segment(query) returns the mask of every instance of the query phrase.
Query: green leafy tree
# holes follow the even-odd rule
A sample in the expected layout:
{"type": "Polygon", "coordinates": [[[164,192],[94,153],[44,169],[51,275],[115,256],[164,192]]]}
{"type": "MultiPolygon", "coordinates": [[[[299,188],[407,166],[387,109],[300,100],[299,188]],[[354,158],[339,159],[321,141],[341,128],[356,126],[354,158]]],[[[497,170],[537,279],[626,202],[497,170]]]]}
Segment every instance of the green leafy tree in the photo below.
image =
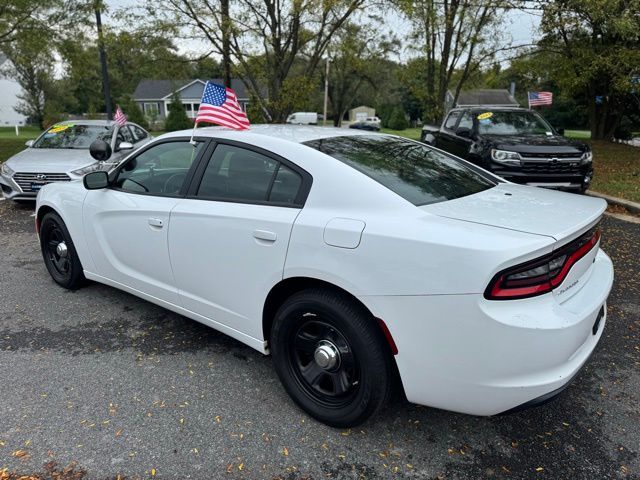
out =
{"type": "Polygon", "coordinates": [[[396,107],[392,112],[390,117],[388,121],[388,128],[395,130],[405,130],[409,125],[407,120],[406,115],[403,109],[396,107]]]}
{"type": "Polygon", "coordinates": [[[503,18],[504,7],[512,8],[517,3],[510,0],[394,0],[395,3],[412,23],[412,37],[415,47],[421,54],[418,61],[412,63],[414,68],[420,67],[421,83],[413,82],[413,94],[423,102],[426,119],[434,123],[438,122],[444,114],[446,91],[451,90],[456,100],[465,83],[471,76],[485,65],[488,59],[493,58],[497,52],[514,48],[500,43],[500,36],[495,33],[503,18]]]}
{"type": "Polygon", "coordinates": [[[146,129],[149,129],[149,123],[147,119],[142,111],[130,95],[124,95],[118,104],[127,117],[129,121],[137,124],[146,129]]]}
{"type": "Polygon", "coordinates": [[[165,130],[170,131],[185,130],[193,127],[193,122],[188,117],[181,99],[178,93],[174,91],[171,97],[171,102],[168,106],[168,114],[165,123],[165,130]]]}
{"type": "Polygon", "coordinates": [[[555,0],[545,4],[541,28],[544,36],[539,44],[540,54],[551,68],[551,73],[561,87],[580,97],[587,108],[592,139],[612,139],[625,113],[635,103],[631,93],[639,87],[632,82],[640,73],[640,0],[555,0]]]}

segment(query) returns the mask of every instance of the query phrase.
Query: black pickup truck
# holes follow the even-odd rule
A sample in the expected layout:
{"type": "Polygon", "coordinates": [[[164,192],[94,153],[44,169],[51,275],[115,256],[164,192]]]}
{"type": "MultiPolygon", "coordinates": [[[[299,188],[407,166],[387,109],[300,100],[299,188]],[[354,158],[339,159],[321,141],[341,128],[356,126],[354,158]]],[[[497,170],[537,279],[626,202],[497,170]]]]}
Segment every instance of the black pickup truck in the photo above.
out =
{"type": "Polygon", "coordinates": [[[523,184],[579,191],[584,192],[589,187],[593,174],[592,153],[588,145],[581,142],[568,139],[563,136],[563,131],[557,131],[536,112],[522,108],[479,107],[455,108],[449,111],[443,122],[441,127],[425,126],[422,131],[422,141],[480,166],[510,181],[523,184]]]}

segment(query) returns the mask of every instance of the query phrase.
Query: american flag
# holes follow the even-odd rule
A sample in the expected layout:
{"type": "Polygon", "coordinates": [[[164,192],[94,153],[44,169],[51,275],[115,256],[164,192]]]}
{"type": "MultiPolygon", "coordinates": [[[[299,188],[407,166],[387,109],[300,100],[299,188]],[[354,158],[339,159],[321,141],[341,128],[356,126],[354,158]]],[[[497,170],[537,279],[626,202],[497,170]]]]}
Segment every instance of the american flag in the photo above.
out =
{"type": "Polygon", "coordinates": [[[120,126],[125,126],[127,121],[127,117],[126,116],[123,112],[119,105],[118,105],[115,112],[114,121],[120,126]]]}
{"type": "Polygon", "coordinates": [[[552,103],[553,96],[552,92],[528,92],[528,97],[529,107],[533,106],[544,105],[551,105],[552,103]]]}
{"type": "Polygon", "coordinates": [[[207,82],[205,86],[195,122],[196,124],[200,122],[207,122],[216,124],[234,129],[241,130],[248,129],[250,124],[246,114],[241,108],[238,103],[236,94],[232,89],[213,83],[207,82]]]}

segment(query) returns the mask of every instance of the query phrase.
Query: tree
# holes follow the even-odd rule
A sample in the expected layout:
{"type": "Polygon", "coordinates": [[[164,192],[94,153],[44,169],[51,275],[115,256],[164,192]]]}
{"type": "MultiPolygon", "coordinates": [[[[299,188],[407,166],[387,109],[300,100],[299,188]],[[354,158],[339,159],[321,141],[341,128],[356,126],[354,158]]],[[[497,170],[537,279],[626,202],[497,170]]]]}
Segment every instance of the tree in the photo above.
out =
{"type": "Polygon", "coordinates": [[[149,129],[149,123],[147,119],[142,111],[130,95],[123,96],[118,104],[127,117],[128,120],[139,125],[145,129],[149,129]]]}
{"type": "Polygon", "coordinates": [[[39,42],[28,33],[22,33],[14,37],[13,43],[3,45],[3,52],[11,63],[3,73],[17,81],[23,90],[18,96],[18,103],[15,110],[29,118],[31,122],[42,128],[45,115],[46,99],[53,86],[53,66],[49,53],[40,46],[39,42]]]}
{"type": "Polygon", "coordinates": [[[171,97],[171,102],[168,107],[169,111],[165,123],[165,130],[170,131],[185,130],[193,127],[193,123],[187,116],[185,108],[179,95],[175,90],[171,97]]]}
{"type": "Polygon", "coordinates": [[[303,57],[307,60],[299,77],[311,78],[319,64],[331,39],[343,26],[354,13],[362,8],[366,0],[299,0],[284,3],[277,0],[236,0],[228,18],[223,14],[220,0],[168,0],[160,11],[157,7],[157,2],[149,0],[147,13],[154,21],[151,27],[155,30],[172,31],[182,36],[207,41],[214,53],[225,55],[223,33],[227,33],[231,59],[236,73],[241,77],[250,93],[257,101],[267,120],[282,122],[290,111],[290,102],[288,98],[296,89],[291,82],[292,68],[297,60],[303,57]]]}
{"type": "Polygon", "coordinates": [[[632,92],[638,88],[633,79],[640,74],[640,0],[555,0],[544,4],[544,12],[541,26],[544,36],[539,45],[539,52],[553,68],[552,73],[562,87],[579,95],[587,106],[592,139],[609,139],[613,137],[627,108],[633,104],[632,92]]]}
{"type": "Polygon", "coordinates": [[[434,123],[440,120],[444,112],[444,105],[447,91],[451,89],[456,100],[466,80],[499,50],[505,50],[513,47],[498,47],[499,35],[491,28],[499,25],[502,17],[499,13],[503,7],[514,7],[514,1],[503,0],[394,0],[412,24],[413,38],[416,42],[418,51],[422,54],[421,62],[413,64],[423,66],[424,85],[414,93],[424,102],[426,118],[434,123]]]}
{"type": "MultiPolygon", "coordinates": [[[[331,104],[334,126],[340,126],[345,115],[349,108],[353,107],[354,101],[358,99],[358,95],[366,85],[376,89],[379,81],[380,63],[392,48],[392,43],[380,37],[380,32],[375,29],[352,23],[347,23],[336,35],[330,49],[332,54],[330,68],[328,93],[331,104]]],[[[324,71],[322,77],[324,83],[324,71]]]]}
{"type": "Polygon", "coordinates": [[[409,127],[406,117],[406,115],[403,109],[397,106],[392,112],[388,122],[388,128],[395,130],[404,130],[409,127]]]}

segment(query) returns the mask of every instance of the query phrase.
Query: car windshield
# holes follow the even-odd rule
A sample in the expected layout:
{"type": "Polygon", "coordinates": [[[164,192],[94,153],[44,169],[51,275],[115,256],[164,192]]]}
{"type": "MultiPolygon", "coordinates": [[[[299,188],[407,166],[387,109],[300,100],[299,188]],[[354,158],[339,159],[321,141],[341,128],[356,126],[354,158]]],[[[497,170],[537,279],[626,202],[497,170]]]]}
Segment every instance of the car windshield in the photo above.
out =
{"type": "Polygon", "coordinates": [[[334,137],[306,142],[305,144],[345,163],[368,176],[417,206],[431,204],[462,197],[483,191],[495,186],[497,182],[477,171],[462,161],[439,152],[423,144],[391,136],[374,135],[334,137]]]}
{"type": "Polygon", "coordinates": [[[488,111],[475,111],[474,114],[478,122],[478,130],[479,134],[502,135],[535,134],[540,135],[545,134],[549,135],[553,133],[552,127],[541,117],[537,113],[528,111],[488,111]]]}
{"type": "Polygon", "coordinates": [[[113,132],[113,127],[102,125],[92,125],[82,124],[64,123],[51,126],[34,144],[33,148],[72,149],[88,149],[92,142],[99,138],[111,144],[111,139],[113,132]]]}

